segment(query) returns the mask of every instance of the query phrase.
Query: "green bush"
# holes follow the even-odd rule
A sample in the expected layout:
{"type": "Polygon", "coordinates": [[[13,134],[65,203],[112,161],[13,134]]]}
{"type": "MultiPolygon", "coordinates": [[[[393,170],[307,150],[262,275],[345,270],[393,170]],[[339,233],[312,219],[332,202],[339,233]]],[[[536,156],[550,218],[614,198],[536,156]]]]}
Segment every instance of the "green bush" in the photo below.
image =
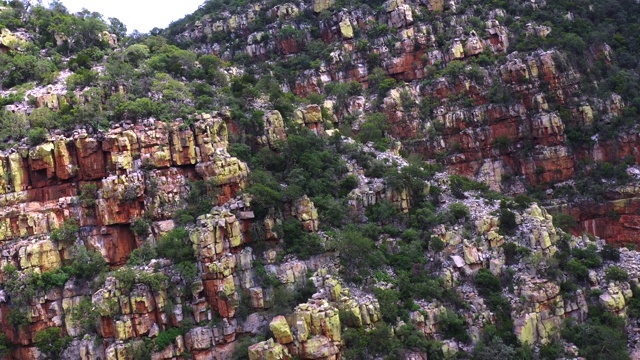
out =
{"type": "Polygon", "coordinates": [[[80,191],[79,198],[82,204],[87,207],[91,207],[95,206],[97,197],[98,197],[97,186],[95,183],[85,183],[80,186],[80,191]]]}
{"type": "Polygon", "coordinates": [[[589,359],[605,359],[626,360],[630,359],[627,349],[627,337],[625,333],[625,320],[613,314],[608,313],[599,308],[593,307],[589,307],[589,319],[583,323],[578,324],[571,318],[565,323],[561,331],[562,337],[568,341],[576,345],[579,349],[579,355],[589,359]]]}
{"type": "Polygon", "coordinates": [[[382,253],[376,246],[374,241],[368,237],[364,236],[360,229],[353,226],[349,226],[338,234],[335,238],[335,248],[338,252],[344,278],[349,281],[360,282],[371,275],[374,269],[377,269],[385,263],[385,259],[382,253]]]}
{"type": "Polygon", "coordinates": [[[10,308],[7,317],[9,324],[13,326],[15,328],[19,328],[23,326],[25,326],[29,324],[29,319],[25,313],[23,312],[24,310],[16,308],[10,308]]]}
{"type": "Polygon", "coordinates": [[[73,339],[69,336],[65,336],[60,328],[55,327],[51,327],[46,329],[36,332],[34,339],[34,345],[49,358],[54,359],[59,359],[61,354],[73,339]]]}
{"type": "MultiPolygon", "coordinates": [[[[153,340],[146,338],[140,341],[134,341],[131,347],[131,358],[137,360],[152,360],[152,357],[154,346],[153,340]]],[[[187,354],[182,354],[185,355],[187,354]]]]}
{"type": "Polygon", "coordinates": [[[469,342],[470,338],[467,332],[466,328],[466,324],[463,318],[459,316],[455,313],[449,310],[447,310],[444,314],[440,315],[439,320],[439,330],[444,334],[445,338],[453,338],[461,342],[465,343],[469,342]]]}
{"type": "Polygon", "coordinates": [[[71,310],[70,319],[74,324],[80,328],[83,334],[90,334],[96,332],[100,314],[97,308],[94,306],[90,297],[84,297],[77,305],[72,307],[71,310]]]}
{"type": "Polygon", "coordinates": [[[138,217],[140,218],[136,218],[131,224],[130,227],[134,234],[136,234],[138,237],[145,238],[149,235],[150,232],[151,220],[145,217],[138,217]]]}
{"type": "Polygon", "coordinates": [[[286,247],[285,251],[290,254],[294,254],[303,259],[307,259],[311,256],[321,254],[324,250],[321,238],[316,233],[307,233],[303,228],[301,223],[295,219],[289,219],[283,222],[283,236],[286,247]]]}
{"type": "Polygon", "coordinates": [[[157,258],[158,256],[155,246],[147,242],[140,247],[132,251],[127,261],[127,265],[134,266],[141,266],[146,265],[152,260],[157,258]]]}
{"type": "Polygon", "coordinates": [[[259,339],[254,338],[247,336],[243,336],[236,340],[237,342],[234,347],[233,352],[231,356],[231,360],[249,360],[248,348],[259,341],[259,339]]]}
{"type": "Polygon", "coordinates": [[[593,244],[584,249],[576,248],[572,250],[572,254],[575,258],[579,259],[582,264],[589,268],[597,268],[602,265],[602,261],[597,251],[597,247],[593,244]]]}
{"type": "Polygon", "coordinates": [[[564,353],[564,349],[563,349],[561,344],[555,341],[553,341],[540,347],[540,360],[553,360],[560,359],[564,353]]]}
{"type": "Polygon", "coordinates": [[[155,347],[158,352],[164,349],[168,346],[172,344],[178,336],[184,335],[187,332],[180,328],[171,328],[167,330],[159,332],[155,340],[155,347]]]}
{"type": "Polygon", "coordinates": [[[560,228],[565,232],[569,232],[572,230],[577,228],[578,224],[576,220],[571,215],[562,213],[554,213],[553,216],[553,225],[560,228]]]}
{"type": "Polygon", "coordinates": [[[515,214],[509,210],[505,209],[500,209],[500,215],[499,219],[500,223],[500,230],[507,234],[513,234],[517,227],[516,218],[515,214]]]}
{"type": "Polygon", "coordinates": [[[77,220],[74,218],[70,218],[65,220],[61,226],[53,230],[50,235],[51,240],[67,245],[73,244],[77,239],[77,234],[79,230],[79,226],[77,220]]]}
{"type": "Polygon", "coordinates": [[[530,250],[528,248],[519,246],[515,243],[505,243],[502,247],[504,252],[505,258],[507,265],[513,265],[518,263],[524,256],[528,256],[530,254],[530,250]]]}
{"type": "Polygon", "coordinates": [[[483,268],[478,271],[474,278],[474,282],[480,294],[485,297],[493,294],[502,292],[502,286],[499,278],[491,273],[488,269],[483,268]]]}
{"type": "Polygon", "coordinates": [[[39,276],[33,277],[35,278],[31,279],[36,281],[36,287],[46,292],[50,290],[55,287],[62,288],[70,277],[69,275],[59,268],[55,270],[44,272],[39,276]]]}
{"type": "Polygon", "coordinates": [[[0,333],[0,356],[7,356],[11,353],[13,346],[13,345],[7,335],[3,333],[0,333]]]}
{"type": "Polygon", "coordinates": [[[366,117],[366,122],[360,126],[360,131],[357,136],[357,140],[363,143],[373,142],[376,149],[382,151],[388,148],[389,144],[389,140],[385,136],[385,132],[388,128],[386,117],[383,113],[374,113],[366,117]]]}
{"type": "Polygon", "coordinates": [[[186,229],[182,228],[176,228],[163,235],[158,239],[156,251],[160,257],[172,260],[176,264],[185,261],[195,261],[195,255],[193,247],[189,239],[189,235],[186,229]]]}
{"type": "Polygon", "coordinates": [[[465,204],[461,203],[453,203],[449,205],[449,211],[454,219],[456,220],[460,220],[464,218],[469,218],[470,216],[470,212],[468,208],[465,204]]]}
{"type": "Polygon", "coordinates": [[[529,206],[535,201],[528,196],[523,194],[519,195],[517,195],[514,199],[515,202],[520,209],[525,209],[529,207],[529,206]]]}
{"type": "Polygon", "coordinates": [[[442,252],[440,251],[444,250],[446,244],[445,244],[443,240],[439,239],[441,238],[433,235],[430,239],[429,244],[429,249],[437,253],[442,252]]]}
{"type": "Polygon", "coordinates": [[[377,202],[372,206],[366,207],[365,213],[370,222],[376,223],[380,225],[388,225],[396,223],[401,221],[402,215],[399,208],[389,201],[384,199],[377,202]]]}
{"type": "Polygon", "coordinates": [[[147,285],[152,291],[157,292],[161,290],[166,288],[166,284],[168,277],[162,273],[152,273],[142,272],[136,275],[136,282],[147,285]]]}
{"type": "Polygon", "coordinates": [[[30,130],[29,129],[28,136],[29,145],[34,146],[38,145],[42,143],[46,140],[48,133],[45,128],[34,128],[30,130]]]}
{"type": "Polygon", "coordinates": [[[623,269],[617,266],[612,266],[608,268],[607,268],[605,272],[606,276],[607,279],[611,281],[624,281],[628,280],[629,276],[629,274],[623,269]]]}
{"type": "Polygon", "coordinates": [[[489,190],[488,186],[484,184],[471,180],[462,176],[456,175],[451,175],[449,178],[451,191],[454,196],[459,199],[463,199],[466,198],[464,192],[471,191],[476,191],[485,192],[489,190]]]}
{"type": "Polygon", "coordinates": [[[583,263],[576,259],[572,259],[567,262],[565,269],[566,268],[567,273],[574,277],[577,280],[584,281],[588,278],[589,270],[583,263]]]}
{"type": "Polygon", "coordinates": [[[606,244],[600,252],[600,256],[601,256],[603,260],[609,261],[616,262],[620,261],[620,254],[619,250],[615,247],[609,244],[606,244]]]}
{"type": "Polygon", "coordinates": [[[136,274],[132,268],[126,267],[122,267],[112,274],[117,282],[119,289],[128,294],[133,288],[136,282],[136,274]]]}
{"type": "Polygon", "coordinates": [[[395,290],[389,289],[375,288],[374,293],[380,305],[380,310],[382,315],[382,319],[389,324],[396,324],[400,316],[401,316],[400,299],[399,293],[395,290]]]}
{"type": "Polygon", "coordinates": [[[71,262],[70,266],[64,268],[66,272],[77,279],[85,280],[89,280],[94,278],[100,274],[106,273],[108,269],[106,261],[98,251],[90,250],[83,246],[77,246],[72,249],[71,254],[71,262]]]}

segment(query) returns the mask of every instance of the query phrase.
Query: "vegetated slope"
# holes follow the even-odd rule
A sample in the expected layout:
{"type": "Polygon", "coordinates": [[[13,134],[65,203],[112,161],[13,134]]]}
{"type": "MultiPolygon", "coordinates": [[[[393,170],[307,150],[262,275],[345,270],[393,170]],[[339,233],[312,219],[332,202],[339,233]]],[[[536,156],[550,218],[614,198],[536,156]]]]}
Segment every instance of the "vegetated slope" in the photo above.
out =
{"type": "Polygon", "coordinates": [[[211,1],[167,29],[129,36],[120,21],[87,12],[71,16],[58,2],[47,8],[13,1],[0,11],[3,102],[0,163],[2,278],[0,351],[9,358],[128,359],[132,358],[369,359],[380,358],[433,359],[454,357],[476,359],[636,358],[638,252],[605,245],[605,240],[633,243],[635,232],[635,188],[637,91],[637,50],[638,4],[633,2],[585,3],[392,1],[371,3],[317,1],[302,3],[211,1]],[[550,215],[543,205],[568,212],[550,215]]]}

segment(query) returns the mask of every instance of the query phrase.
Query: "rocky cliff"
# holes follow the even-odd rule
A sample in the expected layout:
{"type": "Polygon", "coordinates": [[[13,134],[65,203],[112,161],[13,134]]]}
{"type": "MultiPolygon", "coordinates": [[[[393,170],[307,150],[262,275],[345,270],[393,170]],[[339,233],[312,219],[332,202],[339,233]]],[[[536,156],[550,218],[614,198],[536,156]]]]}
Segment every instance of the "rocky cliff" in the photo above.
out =
{"type": "Polygon", "coordinates": [[[325,359],[478,359],[635,358],[640,354],[638,264],[638,167],[640,144],[635,123],[640,107],[636,53],[639,4],[626,0],[598,2],[386,0],[367,3],[326,0],[205,2],[199,10],[163,30],[127,36],[121,22],[92,13],[69,14],[61,4],[27,6],[15,1],[0,9],[0,80],[3,112],[0,118],[0,357],[16,359],[325,359]]]}

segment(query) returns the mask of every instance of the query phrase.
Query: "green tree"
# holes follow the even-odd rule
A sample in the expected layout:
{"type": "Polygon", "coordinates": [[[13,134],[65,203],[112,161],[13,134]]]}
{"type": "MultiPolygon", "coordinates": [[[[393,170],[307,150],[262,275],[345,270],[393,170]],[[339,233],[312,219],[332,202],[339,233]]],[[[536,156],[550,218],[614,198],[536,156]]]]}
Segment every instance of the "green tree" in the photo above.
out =
{"type": "Polygon", "coordinates": [[[46,358],[55,359],[59,359],[61,354],[73,339],[70,336],[64,335],[61,329],[56,327],[51,327],[46,329],[36,332],[34,339],[34,343],[38,349],[48,357],[46,358]]]}
{"type": "Polygon", "coordinates": [[[176,228],[166,233],[158,239],[157,246],[157,253],[160,257],[172,260],[173,262],[177,264],[184,261],[195,261],[195,255],[193,247],[189,239],[189,234],[185,228],[176,228]]]}

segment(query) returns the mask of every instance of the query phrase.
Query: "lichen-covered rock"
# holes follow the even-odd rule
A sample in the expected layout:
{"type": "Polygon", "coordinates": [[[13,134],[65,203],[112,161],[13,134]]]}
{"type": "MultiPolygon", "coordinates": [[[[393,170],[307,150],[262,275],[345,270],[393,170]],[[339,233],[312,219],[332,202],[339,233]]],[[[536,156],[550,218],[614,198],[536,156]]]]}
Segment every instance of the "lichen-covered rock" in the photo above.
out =
{"type": "Polygon", "coordinates": [[[625,315],[626,306],[626,302],[624,294],[619,287],[612,283],[608,287],[604,293],[599,297],[599,301],[602,306],[608,311],[612,312],[621,316],[625,315]]]}
{"type": "Polygon", "coordinates": [[[318,219],[318,213],[313,202],[305,195],[303,197],[295,201],[291,209],[291,215],[295,217],[302,223],[305,230],[310,232],[314,232],[318,231],[319,222],[318,219]]]}
{"type": "Polygon", "coordinates": [[[271,111],[266,111],[263,117],[264,127],[264,135],[258,137],[258,143],[262,145],[266,145],[273,149],[277,148],[277,142],[280,141],[286,140],[286,135],[284,122],[282,117],[279,111],[275,110],[269,110],[271,111]]]}
{"type": "Polygon", "coordinates": [[[335,2],[332,0],[314,0],[313,4],[313,8],[314,12],[319,13],[329,9],[333,4],[335,2]]]}
{"type": "Polygon", "coordinates": [[[293,337],[289,326],[286,319],[282,316],[277,316],[270,322],[269,327],[273,333],[278,343],[285,345],[289,343],[293,342],[293,337]]]}
{"type": "Polygon", "coordinates": [[[250,360],[284,360],[289,358],[289,353],[285,347],[284,348],[281,344],[273,342],[273,338],[250,346],[248,350],[250,360]]]}
{"type": "Polygon", "coordinates": [[[213,342],[213,333],[211,329],[204,327],[197,327],[190,330],[185,336],[185,343],[188,348],[192,350],[204,350],[208,349],[212,346],[213,342]]]}
{"type": "Polygon", "coordinates": [[[515,324],[514,332],[518,337],[520,341],[532,344],[546,343],[552,339],[554,335],[558,333],[565,318],[565,304],[560,292],[560,286],[554,283],[546,280],[524,277],[520,279],[521,288],[519,290],[520,299],[523,301],[521,310],[514,314],[515,324]]]}
{"type": "Polygon", "coordinates": [[[354,35],[353,30],[353,28],[350,21],[348,17],[345,17],[340,23],[339,25],[341,34],[344,39],[352,39],[354,35]]]}

